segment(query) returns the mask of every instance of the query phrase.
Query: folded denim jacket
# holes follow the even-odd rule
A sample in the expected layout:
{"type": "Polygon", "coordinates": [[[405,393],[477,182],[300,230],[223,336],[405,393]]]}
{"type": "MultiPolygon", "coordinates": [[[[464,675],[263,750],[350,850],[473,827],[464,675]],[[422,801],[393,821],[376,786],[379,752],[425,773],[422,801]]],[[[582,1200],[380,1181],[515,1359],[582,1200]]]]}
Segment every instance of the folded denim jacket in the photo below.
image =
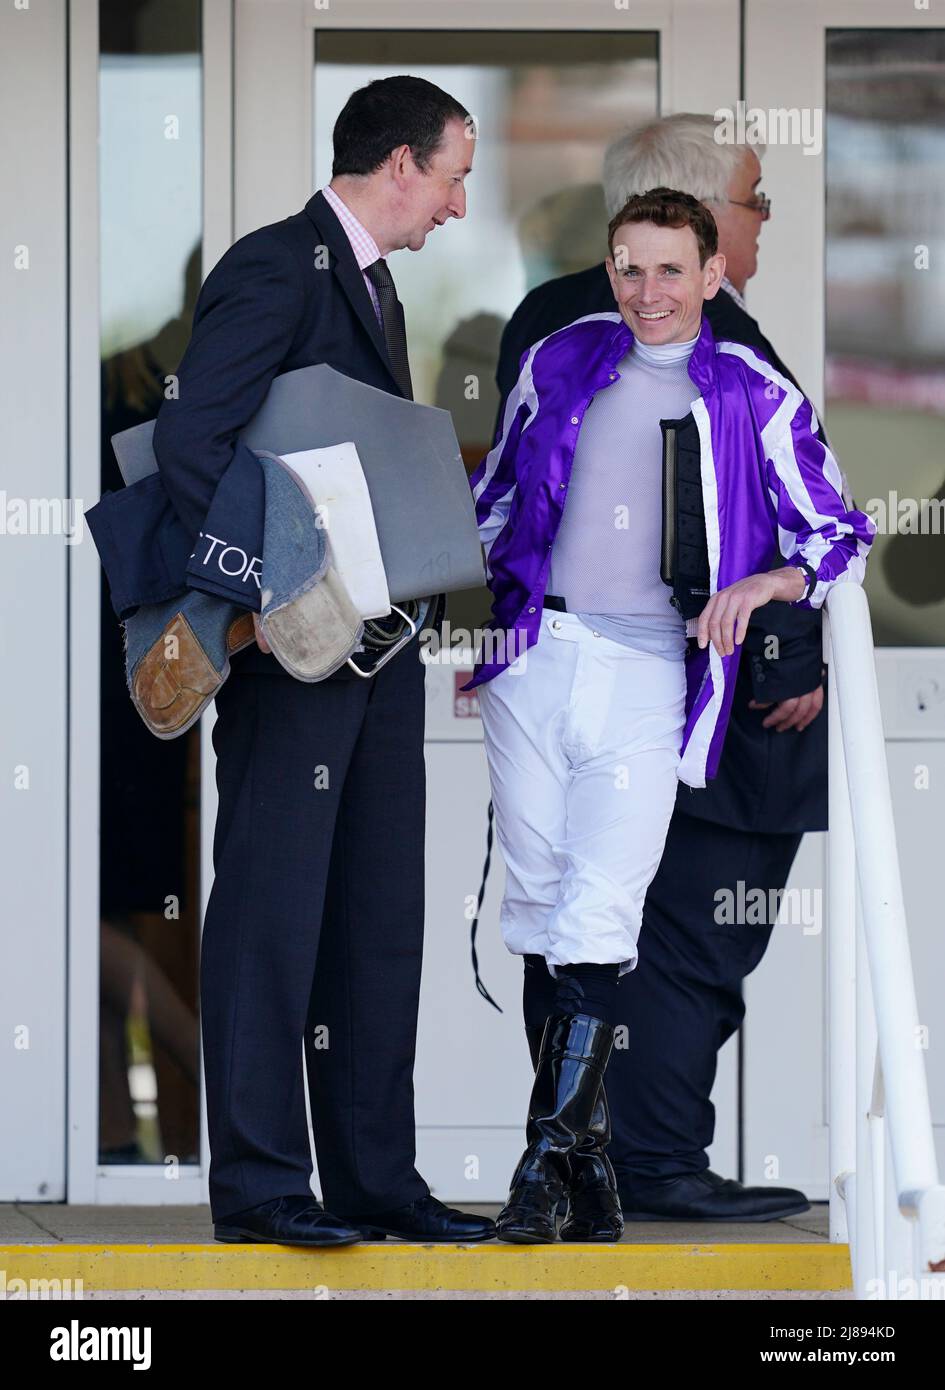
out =
{"type": "MultiPolygon", "coordinates": [[[[133,578],[133,540],[176,534],[167,525],[167,502],[157,474],[107,497],[86,513],[111,589],[112,603],[123,629],[126,679],[133,703],[150,731],[163,740],[180,736],[195,723],[230,673],[230,656],[256,639],[250,600],[239,604],[189,583],[192,570],[181,552],[167,564],[133,578]]],[[[361,642],[365,625],[333,566],[330,542],[313,501],[292,469],[273,453],[255,451],[263,490],[262,561],[253,558],[245,575],[257,589],[261,630],[275,657],[291,675],[304,681],[318,681],[339,668],[361,642]]],[[[160,553],[159,544],[144,545],[148,554],[160,553]]]]}

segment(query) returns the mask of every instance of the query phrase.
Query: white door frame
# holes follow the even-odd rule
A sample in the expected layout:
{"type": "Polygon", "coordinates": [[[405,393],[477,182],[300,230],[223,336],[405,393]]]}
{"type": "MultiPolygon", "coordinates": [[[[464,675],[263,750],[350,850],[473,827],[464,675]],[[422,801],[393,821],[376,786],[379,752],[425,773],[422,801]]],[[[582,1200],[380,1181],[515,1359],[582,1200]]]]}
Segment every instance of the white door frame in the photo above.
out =
{"type": "Polygon", "coordinates": [[[5,192],[0,217],[5,252],[2,279],[4,311],[0,318],[0,366],[4,381],[2,531],[0,535],[0,630],[7,673],[0,692],[0,861],[3,867],[3,967],[0,973],[0,1092],[6,1141],[0,1150],[0,1201],[62,1201],[65,1189],[64,1089],[66,958],[65,920],[66,836],[67,586],[70,561],[83,549],[81,514],[76,527],[69,505],[77,490],[69,478],[66,448],[69,390],[66,366],[66,19],[58,6],[36,5],[27,13],[8,5],[0,13],[0,49],[4,54],[4,79],[0,91],[0,152],[5,192]],[[27,506],[28,534],[19,534],[19,508],[27,506]]]}
{"type": "Polygon", "coordinates": [[[733,104],[740,90],[739,0],[629,0],[591,9],[581,0],[475,0],[400,0],[394,11],[389,0],[364,0],[354,9],[340,6],[336,12],[318,0],[235,0],[236,51],[235,56],[235,237],[299,210],[313,193],[313,34],[317,29],[420,30],[656,32],[659,36],[660,114],[683,110],[710,111],[733,104]],[[281,158],[272,158],[276,141],[281,158]]]}
{"type": "MultiPolygon", "coordinates": [[[[536,31],[656,32],[659,43],[659,110],[664,115],[681,110],[709,111],[734,105],[740,93],[739,5],[734,0],[631,0],[627,8],[588,6],[575,0],[481,0],[471,7],[463,0],[400,0],[395,10],[384,0],[366,0],[354,10],[323,8],[309,0],[236,0],[235,99],[235,236],[297,212],[315,192],[314,147],[314,33],[321,29],[536,31]]],[[[496,1123],[490,1126],[418,1125],[418,1160],[426,1178],[442,1196],[456,1198],[455,1183],[463,1153],[485,1154],[484,1169],[507,1171],[515,1160],[504,1146],[518,1144],[518,1133],[496,1123]]],[[[729,1172],[737,1165],[738,1043],[735,1039],[722,1055],[714,1097],[719,1109],[718,1135],[712,1162],[729,1172]]],[[[438,863],[436,813],[431,804],[427,834],[428,862],[438,863]]],[[[468,870],[472,883],[478,880],[481,844],[470,845],[468,870]]],[[[420,1031],[417,1070],[429,1078],[429,1068],[420,1031]]],[[[428,896],[428,922],[437,921],[441,906],[428,896]]],[[[432,796],[443,779],[428,770],[432,796]]],[[[475,193],[472,185],[470,216],[475,217],[475,193]]],[[[428,672],[428,698],[430,681],[442,672],[428,672]]]]}
{"type": "MultiPolygon", "coordinates": [[[[763,160],[764,183],[777,189],[776,213],[764,227],[758,274],[751,280],[751,312],[763,324],[776,325],[778,351],[822,414],[824,397],[825,331],[825,153],[807,154],[794,145],[769,146],[763,160]]],[[[937,17],[906,5],[890,5],[887,0],[790,0],[745,0],[745,100],[748,108],[818,110],[824,120],[826,94],[825,33],[832,28],[896,29],[945,27],[945,17],[940,8],[937,17]]]]}
{"type": "MultiPolygon", "coordinates": [[[[99,1018],[99,818],[88,810],[99,805],[99,591],[101,567],[91,538],[84,545],[72,547],[70,558],[69,734],[68,1023],[66,1107],[67,1143],[66,1200],[71,1203],[183,1204],[207,1201],[208,1155],[201,1065],[201,1165],[99,1165],[98,1160],[99,1018]]],[[[90,507],[100,494],[100,372],[98,101],[99,65],[98,6],[85,0],[69,0],[69,168],[70,174],[69,325],[71,491],[90,507]]],[[[205,276],[232,242],[232,0],[202,0],[203,207],[202,271],[205,276]]],[[[215,800],[208,719],[202,726],[201,812],[203,828],[214,820],[215,800]]],[[[200,896],[203,909],[211,882],[204,834],[201,841],[200,896]]]]}
{"type": "MultiPolygon", "coordinates": [[[[203,0],[203,278],[233,241],[254,228],[297,211],[312,194],[313,136],[312,32],[317,28],[657,31],[660,39],[660,111],[711,110],[731,105],[739,93],[739,0],[630,0],[628,6],[590,13],[580,0],[479,0],[473,9],[463,0],[401,0],[394,20],[384,0],[361,4],[356,13],[335,13],[311,0],[203,0]]],[[[88,804],[99,805],[99,560],[91,541],[70,554],[68,982],[67,1127],[67,1200],[72,1203],[150,1204],[206,1202],[209,1159],[201,1066],[201,1163],[173,1171],[157,1165],[99,1165],[98,1160],[99,939],[98,818],[87,813],[88,804]]],[[[72,383],[69,434],[73,494],[91,503],[99,495],[99,387],[98,14],[86,0],[69,0],[70,320],[69,358],[72,383]]],[[[216,804],[210,711],[202,724],[200,896],[202,919],[212,880],[212,843],[216,804]]]]}
{"type": "MultiPolygon", "coordinates": [[[[898,29],[945,27],[945,14],[889,5],[886,0],[791,0],[745,0],[744,71],[746,108],[819,112],[823,139],[819,153],[806,153],[799,145],[769,144],[764,156],[762,185],[774,200],[774,214],[763,229],[758,273],[749,286],[749,306],[821,414],[824,410],[825,352],[825,182],[826,30],[835,28],[898,29]]],[[[746,1182],[779,1181],[769,1165],[778,1163],[784,1180],[803,1187],[814,1200],[827,1199],[829,1178],[827,1112],[825,963],[823,935],[802,939],[796,925],[777,928],[765,961],[747,983],[745,1103],[746,1182]]],[[[903,686],[895,680],[898,657],[910,656],[916,667],[940,676],[944,652],[938,648],[880,652],[877,664],[888,740],[926,738],[917,719],[902,722],[903,686]]],[[[807,836],[789,885],[826,889],[825,835],[807,836]]]]}

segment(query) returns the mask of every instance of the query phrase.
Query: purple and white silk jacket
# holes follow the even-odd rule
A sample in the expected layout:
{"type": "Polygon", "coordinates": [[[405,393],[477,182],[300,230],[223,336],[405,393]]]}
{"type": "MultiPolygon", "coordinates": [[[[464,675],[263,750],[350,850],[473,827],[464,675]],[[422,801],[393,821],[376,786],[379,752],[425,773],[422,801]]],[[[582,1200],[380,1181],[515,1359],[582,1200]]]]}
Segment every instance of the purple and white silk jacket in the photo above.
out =
{"type": "MultiPolygon", "coordinates": [[[[796,606],[819,608],[834,583],[862,581],[876,524],[865,514],[847,506],[841,472],[832,453],[817,437],[818,420],[812,405],[796,387],[750,347],[716,339],[705,316],[688,364],[689,375],[701,393],[690,406],[697,428],[712,593],[773,566],[778,550],[788,564],[812,566],[818,583],[796,606]]],[[[493,678],[538,639],[551,553],[566,501],[577,437],[590,400],[617,378],[616,365],[633,345],[633,333],[616,311],[588,315],[538,341],[524,357],[516,387],[509,394],[498,439],[470,479],[494,604],[491,625],[504,639],[482,654],[467,690],[493,678]]],[[[742,647],[725,657],[691,643],[687,656],[686,722],[677,777],[691,787],[701,787],[717,773],[742,647]]]]}

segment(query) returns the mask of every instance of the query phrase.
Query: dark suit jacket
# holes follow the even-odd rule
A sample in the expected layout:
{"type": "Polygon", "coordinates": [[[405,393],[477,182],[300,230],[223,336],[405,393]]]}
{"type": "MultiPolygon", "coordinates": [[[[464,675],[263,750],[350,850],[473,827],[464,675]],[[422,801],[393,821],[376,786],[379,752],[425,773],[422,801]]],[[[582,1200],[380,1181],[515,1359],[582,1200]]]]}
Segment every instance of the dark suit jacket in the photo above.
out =
{"type": "MultiPolygon", "coordinates": [[[[234,438],[258,410],[275,375],[323,362],[352,378],[399,396],[403,394],[394,376],[381,327],[343,226],[320,191],[298,213],[249,233],[230,246],[206,278],[196,302],[191,339],[178,368],[178,397],[164,401],[156,421],[153,443],[162,485],[178,523],[171,569],[178,575],[185,543],[188,557],[200,532],[244,549],[248,555],[262,555],[263,475],[253,452],[234,438]]],[[[186,583],[240,602],[240,591],[222,577],[199,571],[193,558],[186,565],[186,583]]],[[[252,645],[232,658],[234,670],[282,671],[276,658],[252,645]]],[[[244,606],[260,609],[259,592],[254,583],[241,589],[244,606]]]]}
{"type": "MultiPolygon", "coordinates": [[[[679,785],[677,810],[745,831],[796,832],[826,828],[826,707],[805,731],[772,732],[761,727],[766,711],[750,711],[748,700],[777,701],[815,689],[821,678],[821,616],[817,611],[799,609],[782,602],[773,602],[753,612],[746,639],[719,773],[703,790],[679,785]],[[767,636],[778,636],[778,659],[765,656],[767,636]]],[[[517,379],[523,354],[539,339],[586,314],[617,310],[604,262],[598,265],[543,284],[528,293],[503,331],[496,377],[501,399],[494,438],[498,438],[506,399],[517,379]]],[[[795,380],[752,318],[723,289],[703,308],[717,339],[729,339],[754,348],[791,381],[795,380]]]]}

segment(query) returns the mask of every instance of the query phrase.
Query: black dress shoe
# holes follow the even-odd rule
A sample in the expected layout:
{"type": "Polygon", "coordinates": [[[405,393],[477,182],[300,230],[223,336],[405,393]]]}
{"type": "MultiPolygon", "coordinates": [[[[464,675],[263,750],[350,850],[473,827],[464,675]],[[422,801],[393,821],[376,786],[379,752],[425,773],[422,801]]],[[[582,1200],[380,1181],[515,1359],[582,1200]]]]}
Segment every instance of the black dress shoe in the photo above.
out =
{"type": "Polygon", "coordinates": [[[619,1187],[624,1219],[628,1221],[653,1221],[657,1220],[758,1222],[775,1220],[809,1211],[810,1205],[802,1191],[789,1188],[755,1186],[747,1187],[732,1179],[725,1179],[708,1169],[698,1173],[637,1183],[631,1188],[626,1179],[620,1180],[619,1187]]]}
{"type": "Polygon", "coordinates": [[[361,1232],[357,1228],[326,1211],[313,1197],[300,1195],[275,1198],[214,1223],[215,1240],[228,1243],[263,1242],[315,1247],[351,1244],[362,1240],[361,1232]]]}
{"type": "Polygon", "coordinates": [[[353,1224],[357,1226],[364,1237],[373,1240],[384,1239],[388,1236],[425,1242],[472,1242],[492,1239],[495,1235],[495,1223],[489,1218],[477,1216],[447,1206],[429,1194],[403,1207],[361,1219],[352,1217],[353,1224]]]}

